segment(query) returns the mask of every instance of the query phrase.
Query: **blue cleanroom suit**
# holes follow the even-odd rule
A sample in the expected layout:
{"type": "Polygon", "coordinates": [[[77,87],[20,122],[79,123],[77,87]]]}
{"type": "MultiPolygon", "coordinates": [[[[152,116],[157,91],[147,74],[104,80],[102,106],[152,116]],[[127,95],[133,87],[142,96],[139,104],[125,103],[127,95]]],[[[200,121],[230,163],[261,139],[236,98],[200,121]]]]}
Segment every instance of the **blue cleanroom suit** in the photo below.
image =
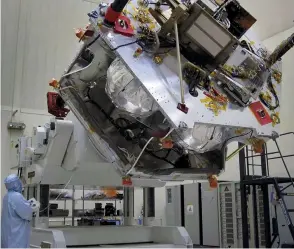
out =
{"type": "Polygon", "coordinates": [[[23,197],[22,193],[22,184],[20,180],[17,175],[13,174],[5,178],[4,182],[8,193],[4,196],[2,205],[1,226],[1,248],[29,248],[30,228],[30,223],[33,214],[33,210],[28,201],[23,197]]]}

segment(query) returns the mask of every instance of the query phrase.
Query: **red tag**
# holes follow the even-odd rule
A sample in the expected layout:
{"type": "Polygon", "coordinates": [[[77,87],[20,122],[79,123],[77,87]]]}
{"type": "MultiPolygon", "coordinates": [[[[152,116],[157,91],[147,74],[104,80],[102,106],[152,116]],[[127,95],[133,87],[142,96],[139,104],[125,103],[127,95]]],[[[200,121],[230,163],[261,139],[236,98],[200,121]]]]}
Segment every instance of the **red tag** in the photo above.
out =
{"type": "Polygon", "coordinates": [[[251,103],[249,106],[249,107],[255,116],[258,121],[262,126],[267,124],[272,123],[271,117],[270,116],[260,101],[256,101],[258,102],[251,103]]]}
{"type": "Polygon", "coordinates": [[[185,113],[186,114],[187,114],[189,109],[188,108],[185,104],[179,103],[178,102],[177,109],[178,109],[185,113]]]}
{"type": "Polygon", "coordinates": [[[115,21],[114,32],[118,33],[125,36],[132,36],[134,35],[134,31],[131,25],[131,22],[129,18],[123,15],[120,15],[118,19],[115,21]]]}
{"type": "Polygon", "coordinates": [[[132,184],[132,182],[131,177],[123,177],[122,180],[122,185],[127,186],[131,186],[132,184]]]}
{"type": "Polygon", "coordinates": [[[216,176],[212,175],[213,176],[209,176],[208,179],[210,186],[210,188],[217,188],[218,186],[218,181],[216,176]]]}

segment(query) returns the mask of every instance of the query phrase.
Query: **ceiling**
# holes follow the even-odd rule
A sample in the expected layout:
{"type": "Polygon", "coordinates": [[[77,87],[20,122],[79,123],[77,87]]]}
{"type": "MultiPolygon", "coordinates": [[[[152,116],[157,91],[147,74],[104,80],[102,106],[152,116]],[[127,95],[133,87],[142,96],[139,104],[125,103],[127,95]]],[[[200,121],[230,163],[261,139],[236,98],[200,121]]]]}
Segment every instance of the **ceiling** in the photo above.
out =
{"type": "Polygon", "coordinates": [[[294,0],[238,0],[241,5],[253,16],[258,20],[254,25],[253,28],[258,35],[261,40],[264,40],[278,33],[286,30],[294,26],[294,0]]]}

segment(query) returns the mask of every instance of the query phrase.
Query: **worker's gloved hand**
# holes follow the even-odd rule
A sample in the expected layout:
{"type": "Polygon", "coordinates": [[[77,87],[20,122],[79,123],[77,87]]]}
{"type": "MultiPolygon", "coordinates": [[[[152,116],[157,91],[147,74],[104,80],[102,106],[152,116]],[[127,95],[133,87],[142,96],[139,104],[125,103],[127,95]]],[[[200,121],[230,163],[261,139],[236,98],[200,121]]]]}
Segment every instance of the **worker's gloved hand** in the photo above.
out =
{"type": "Polygon", "coordinates": [[[38,211],[40,207],[40,203],[34,198],[32,198],[28,200],[32,209],[33,209],[33,212],[37,212],[38,211]]]}

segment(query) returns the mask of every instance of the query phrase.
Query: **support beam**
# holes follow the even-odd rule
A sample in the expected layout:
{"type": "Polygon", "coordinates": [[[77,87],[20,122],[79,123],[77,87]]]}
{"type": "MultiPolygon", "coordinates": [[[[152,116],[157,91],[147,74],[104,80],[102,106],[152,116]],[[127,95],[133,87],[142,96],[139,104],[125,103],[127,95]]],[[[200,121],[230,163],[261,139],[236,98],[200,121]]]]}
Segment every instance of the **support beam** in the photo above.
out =
{"type": "Polygon", "coordinates": [[[134,225],[135,221],[134,220],[134,188],[132,187],[125,187],[124,190],[124,203],[123,207],[124,219],[124,225],[134,225]]]}
{"type": "MultiPolygon", "coordinates": [[[[243,181],[245,180],[246,176],[246,170],[245,155],[245,151],[243,148],[239,153],[239,157],[240,177],[240,189],[241,201],[242,221],[242,234],[243,244],[243,248],[249,248],[249,241],[248,216],[247,212],[248,208],[247,203],[247,194],[246,185],[243,181]]],[[[239,142],[239,147],[241,147],[244,145],[240,143],[239,142]]]]}
{"type": "Polygon", "coordinates": [[[155,216],[155,188],[143,188],[143,209],[144,211],[143,216],[144,214],[143,224],[146,226],[152,225],[153,220],[154,222],[155,216]]]}

